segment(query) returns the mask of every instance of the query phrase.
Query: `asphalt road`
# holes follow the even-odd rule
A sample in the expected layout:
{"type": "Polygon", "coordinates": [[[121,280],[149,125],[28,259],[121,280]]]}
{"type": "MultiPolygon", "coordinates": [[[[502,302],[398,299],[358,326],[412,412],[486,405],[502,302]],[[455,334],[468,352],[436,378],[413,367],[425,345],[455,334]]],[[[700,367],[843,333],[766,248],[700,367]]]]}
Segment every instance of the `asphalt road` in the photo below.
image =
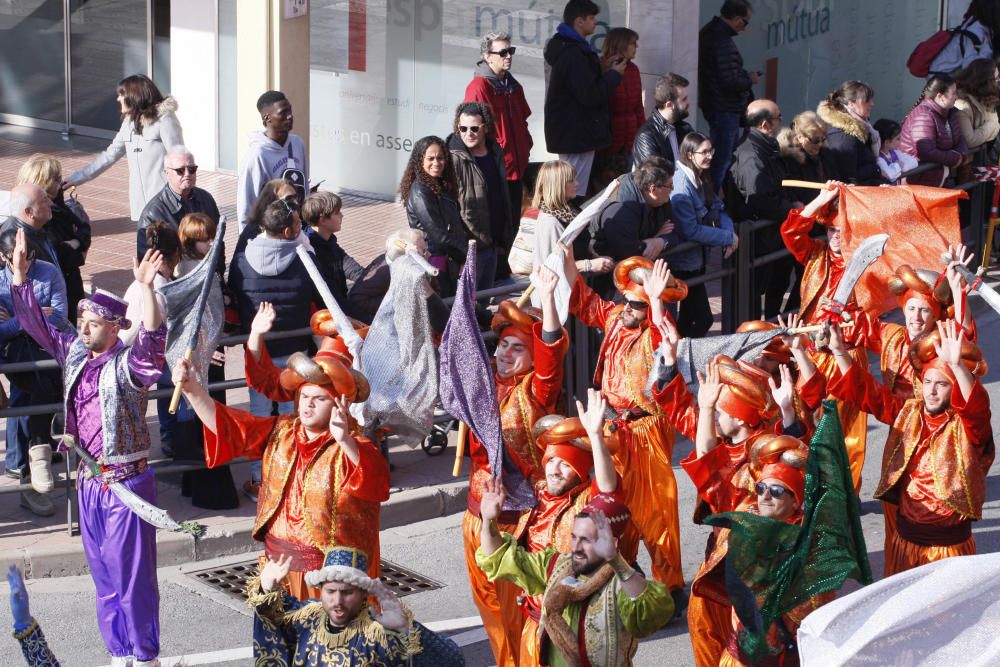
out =
{"type": "MultiPolygon", "coordinates": [[[[492,665],[492,658],[468,591],[461,541],[460,514],[450,516],[387,530],[382,533],[383,557],[442,583],[444,587],[404,598],[419,620],[441,629],[461,642],[470,667],[492,665]]],[[[251,643],[251,617],[246,606],[190,577],[184,571],[208,566],[204,562],[189,566],[160,569],[162,654],[165,665],[177,664],[175,659],[186,655],[186,664],[252,665],[249,655],[251,643]]],[[[65,667],[92,667],[108,664],[95,620],[93,587],[88,576],[29,581],[31,608],[65,667]]],[[[881,509],[870,496],[878,478],[886,427],[871,420],[862,492],[863,524],[873,572],[880,577],[883,562],[881,509]]],[[[685,622],[678,622],[641,643],[635,664],[668,667],[690,665],[693,661],[685,622]]],[[[1000,463],[994,463],[987,486],[987,499],[983,520],[974,525],[980,553],[1000,551],[1000,463]]],[[[972,300],[991,372],[986,386],[994,399],[1000,394],[1000,348],[993,337],[1000,317],[977,298],[972,300]]],[[[682,541],[685,574],[693,577],[702,557],[707,530],[682,520],[682,541]]],[[[682,517],[690,516],[695,490],[679,467],[675,469],[678,480],[682,517]]],[[[15,641],[8,636],[0,642],[0,665],[24,664],[15,641]]],[[[8,606],[0,601],[0,627],[12,627],[8,606]]],[[[673,457],[677,462],[691,450],[690,442],[680,441],[673,457]]],[[[648,559],[641,553],[640,564],[648,567],[648,559]]],[[[993,414],[994,433],[1000,418],[993,414]]],[[[6,592],[5,582],[0,589],[0,599],[6,592]]],[[[857,588],[849,581],[846,590],[857,588]]],[[[247,560],[245,556],[228,561],[247,560]]]]}

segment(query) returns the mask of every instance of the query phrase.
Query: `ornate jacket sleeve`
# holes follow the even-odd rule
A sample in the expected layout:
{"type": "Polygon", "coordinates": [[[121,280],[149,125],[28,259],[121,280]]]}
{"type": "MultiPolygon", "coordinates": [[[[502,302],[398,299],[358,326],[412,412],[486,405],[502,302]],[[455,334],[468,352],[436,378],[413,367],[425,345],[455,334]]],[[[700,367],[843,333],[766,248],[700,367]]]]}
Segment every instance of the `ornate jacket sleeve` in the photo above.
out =
{"type": "Polygon", "coordinates": [[[633,600],[624,590],[619,589],[616,598],[616,608],[626,630],[636,638],[641,638],[651,635],[666,624],[673,614],[674,610],[674,602],[666,587],[662,584],[653,580],[647,580],[647,586],[640,595],[633,600]]]}
{"type": "Polygon", "coordinates": [[[385,458],[374,443],[370,440],[359,435],[355,435],[359,453],[359,465],[354,465],[345,455],[343,460],[347,468],[343,486],[344,491],[355,497],[369,502],[380,503],[389,499],[389,467],[385,458]]]}
{"type": "Polygon", "coordinates": [[[611,312],[615,306],[613,302],[604,300],[585,283],[582,277],[579,277],[573,286],[570,304],[570,312],[588,326],[603,329],[611,312]]]}
{"type": "Polygon", "coordinates": [[[281,369],[275,366],[265,345],[261,351],[261,357],[258,361],[250,351],[245,351],[245,372],[248,383],[251,387],[271,400],[278,402],[287,402],[293,400],[295,394],[286,390],[280,384],[281,369]]]}
{"type": "Polygon", "coordinates": [[[786,246],[799,263],[805,265],[810,257],[820,246],[816,239],[810,238],[809,233],[816,221],[814,217],[801,216],[801,209],[793,209],[788,214],[780,229],[782,238],[786,246]]]}
{"type": "Polygon", "coordinates": [[[540,552],[531,553],[516,543],[513,536],[507,533],[500,533],[504,544],[491,554],[487,555],[479,548],[476,552],[476,562],[490,581],[501,579],[515,583],[529,595],[539,595],[544,592],[548,577],[549,567],[553,559],[558,558],[558,553],[550,546],[540,552]]]}
{"type": "Polygon", "coordinates": [[[276,417],[258,417],[244,411],[235,409],[216,402],[216,434],[207,428],[203,428],[206,463],[210,469],[242,456],[250,459],[260,459],[280,418],[276,417]]]}
{"type": "Polygon", "coordinates": [[[27,665],[31,667],[60,667],[60,664],[48,646],[43,633],[36,620],[33,617],[30,626],[21,632],[14,631],[14,637],[19,643],[27,665]]]}
{"type": "Polygon", "coordinates": [[[538,321],[533,327],[534,371],[532,378],[531,394],[535,401],[548,411],[553,411],[562,388],[563,376],[563,360],[569,347],[568,338],[565,331],[561,332],[561,337],[553,343],[545,343],[542,337],[542,324],[538,321]]]}
{"type": "Polygon", "coordinates": [[[896,396],[891,390],[876,382],[872,375],[854,363],[847,373],[837,374],[828,382],[828,390],[836,397],[858,407],[863,411],[873,415],[880,421],[892,426],[905,401],[896,396]]]}

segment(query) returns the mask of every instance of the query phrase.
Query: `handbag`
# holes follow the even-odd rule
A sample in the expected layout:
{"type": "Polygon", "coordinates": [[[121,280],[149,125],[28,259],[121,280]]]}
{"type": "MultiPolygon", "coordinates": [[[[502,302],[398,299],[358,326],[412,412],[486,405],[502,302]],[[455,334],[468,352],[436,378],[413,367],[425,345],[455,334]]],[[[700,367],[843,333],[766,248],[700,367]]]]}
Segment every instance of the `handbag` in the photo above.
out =
{"type": "Polygon", "coordinates": [[[529,208],[523,214],[520,221],[518,231],[513,241],[508,257],[508,263],[512,274],[520,276],[527,276],[531,274],[533,266],[535,242],[535,229],[539,210],[534,208],[529,208]]]}

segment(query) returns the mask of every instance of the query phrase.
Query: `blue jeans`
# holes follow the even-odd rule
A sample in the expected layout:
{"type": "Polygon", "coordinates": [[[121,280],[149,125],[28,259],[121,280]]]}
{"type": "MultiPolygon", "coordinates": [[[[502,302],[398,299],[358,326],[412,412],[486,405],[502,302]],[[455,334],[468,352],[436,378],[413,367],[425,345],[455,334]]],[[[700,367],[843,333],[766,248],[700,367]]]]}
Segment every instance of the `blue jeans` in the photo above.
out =
{"type": "Polygon", "coordinates": [[[730,112],[702,112],[709,124],[710,138],[715,151],[710,171],[714,187],[720,188],[723,184],[725,176],[729,169],[739,135],[741,114],[730,112]]]}
{"type": "MultiPolygon", "coordinates": [[[[29,435],[29,416],[7,417],[6,422],[6,438],[5,469],[25,473],[27,469],[27,454],[29,435]]],[[[31,395],[21,391],[11,383],[9,395],[9,408],[31,405],[31,395]]]]}
{"type": "MultiPolygon", "coordinates": [[[[277,412],[275,412],[275,402],[249,387],[249,397],[250,413],[256,416],[268,417],[278,414],[292,414],[295,410],[295,406],[293,401],[277,403],[277,412]]],[[[262,464],[260,460],[253,462],[251,469],[251,478],[255,481],[260,481],[262,476],[262,464]]],[[[289,355],[272,358],[273,364],[279,368],[284,368],[289,355]]]]}

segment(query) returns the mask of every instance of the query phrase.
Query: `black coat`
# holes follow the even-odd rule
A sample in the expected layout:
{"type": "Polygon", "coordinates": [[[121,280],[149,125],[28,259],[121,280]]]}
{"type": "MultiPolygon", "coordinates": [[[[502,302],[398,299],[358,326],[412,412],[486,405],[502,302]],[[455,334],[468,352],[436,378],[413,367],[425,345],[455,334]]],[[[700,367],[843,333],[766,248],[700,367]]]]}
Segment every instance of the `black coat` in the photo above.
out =
{"type": "Polygon", "coordinates": [[[865,124],[843,111],[834,107],[823,101],[818,105],[817,114],[829,125],[826,149],[831,153],[839,180],[857,185],[877,185],[888,182],[882,177],[873,147],[870,129],[865,124]]]}
{"type": "Polygon", "coordinates": [[[632,152],[634,164],[638,164],[647,158],[653,156],[663,157],[674,168],[677,157],[673,155],[669,135],[674,132],[679,147],[685,136],[693,130],[686,121],[680,121],[674,125],[668,124],[661,114],[656,109],[639,129],[635,138],[632,152]]]}
{"type": "Polygon", "coordinates": [[[460,265],[464,263],[467,255],[468,244],[456,199],[442,191],[441,195],[435,195],[433,191],[419,179],[415,179],[412,184],[405,205],[406,211],[410,227],[422,231],[425,236],[430,255],[446,256],[460,265]]]}
{"type": "Polygon", "coordinates": [[[781,182],[785,177],[785,170],[780,155],[777,141],[754,128],[750,130],[743,142],[737,146],[726,182],[726,208],[736,222],[747,220],[770,220],[783,221],[793,206],[793,200],[789,199],[782,187],[781,182]]]}
{"type": "Polygon", "coordinates": [[[169,185],[165,185],[145,206],[139,219],[138,228],[142,230],[157,220],[170,223],[178,227],[182,218],[189,213],[198,212],[205,213],[218,225],[220,214],[216,203],[211,194],[200,188],[194,187],[186,202],[170,189],[169,185]]]}
{"type": "Polygon", "coordinates": [[[752,83],[749,73],[744,68],[743,59],[733,39],[736,34],[720,17],[716,16],[703,27],[699,33],[698,94],[698,105],[704,112],[717,112],[744,113],[747,105],[752,98],[752,83]]]}
{"type": "Polygon", "coordinates": [[[365,269],[338,244],[335,234],[325,241],[315,230],[310,230],[308,236],[315,255],[315,263],[334,297],[343,309],[347,310],[348,280],[353,281],[358,280],[365,269]]]}
{"type": "Polygon", "coordinates": [[[545,46],[544,55],[546,66],[546,85],[544,130],[547,150],[551,153],[575,154],[584,153],[609,146],[612,138],[608,99],[623,77],[613,69],[603,73],[598,56],[589,44],[557,33],[545,46]]]}
{"type": "MultiPolygon", "coordinates": [[[[599,217],[599,227],[594,235],[594,249],[599,255],[611,257],[615,262],[634,256],[642,254],[645,248],[644,239],[653,237],[666,220],[670,219],[672,215],[669,202],[659,207],[650,207],[634,182],[631,173],[621,177],[621,185],[617,191],[604,206],[599,217]]],[[[666,237],[669,246],[677,241],[676,232],[672,232],[670,237],[666,237]]]]}

